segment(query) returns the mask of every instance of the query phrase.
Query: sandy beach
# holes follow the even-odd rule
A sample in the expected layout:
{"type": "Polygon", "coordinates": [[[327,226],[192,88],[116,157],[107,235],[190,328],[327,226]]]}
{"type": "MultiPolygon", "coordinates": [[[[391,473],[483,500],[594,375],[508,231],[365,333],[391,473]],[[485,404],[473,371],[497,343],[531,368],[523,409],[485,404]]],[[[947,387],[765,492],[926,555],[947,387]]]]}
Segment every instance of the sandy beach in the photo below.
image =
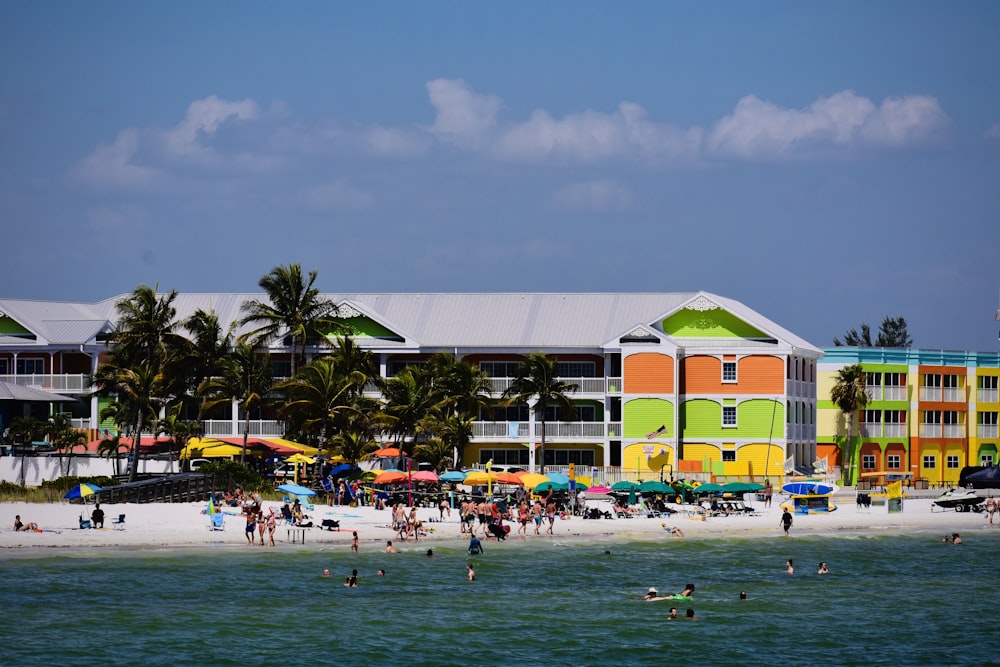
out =
{"type": "MultiPolygon", "coordinates": [[[[245,537],[245,521],[237,508],[225,508],[225,531],[210,530],[205,503],[151,504],[103,504],[106,520],[104,529],[79,529],[79,515],[94,506],[64,503],[1,503],[0,516],[5,524],[0,532],[0,553],[48,548],[171,547],[227,546],[249,548],[245,537]],[[14,516],[20,514],[22,521],[37,523],[41,532],[13,531],[14,516]],[[112,529],[111,520],[125,513],[124,530],[112,529]]],[[[528,542],[557,538],[595,541],[660,537],[665,540],[677,539],[666,532],[663,526],[680,528],[686,538],[779,537],[782,532],[779,526],[781,498],[776,496],[772,507],[766,509],[756,502],[757,516],[724,516],[701,519],[679,512],[668,517],[585,520],[579,517],[555,520],[553,535],[536,535],[529,524],[527,537],[517,535],[515,522],[505,543],[528,542]]],[[[339,521],[340,529],[331,531],[316,527],[305,529],[305,544],[293,543],[287,526],[279,525],[275,533],[276,549],[310,549],[319,546],[350,545],[353,531],[358,532],[361,549],[383,549],[388,539],[402,550],[424,548],[424,544],[446,543],[463,544],[468,538],[460,532],[457,510],[440,522],[438,509],[420,508],[418,514],[428,531],[427,536],[401,543],[390,526],[389,511],[363,507],[316,505],[310,516],[317,527],[325,518],[339,521]]],[[[958,513],[934,508],[931,498],[907,498],[902,512],[889,514],[883,505],[860,510],[853,504],[841,503],[837,511],[827,514],[795,515],[790,537],[846,531],[869,533],[960,532],[966,540],[977,531],[1000,528],[1000,514],[991,527],[981,513],[958,513]]],[[[279,509],[281,503],[265,502],[265,512],[279,509]]]]}

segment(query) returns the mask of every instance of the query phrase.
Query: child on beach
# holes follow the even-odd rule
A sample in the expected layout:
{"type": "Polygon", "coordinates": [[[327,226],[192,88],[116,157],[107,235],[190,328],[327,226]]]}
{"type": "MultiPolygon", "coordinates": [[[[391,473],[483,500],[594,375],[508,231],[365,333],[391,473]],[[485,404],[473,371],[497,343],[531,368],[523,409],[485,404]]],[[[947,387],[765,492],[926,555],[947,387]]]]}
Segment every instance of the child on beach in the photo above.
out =
{"type": "Polygon", "coordinates": [[[356,553],[359,551],[359,539],[357,531],[353,531],[351,550],[356,553]]]}

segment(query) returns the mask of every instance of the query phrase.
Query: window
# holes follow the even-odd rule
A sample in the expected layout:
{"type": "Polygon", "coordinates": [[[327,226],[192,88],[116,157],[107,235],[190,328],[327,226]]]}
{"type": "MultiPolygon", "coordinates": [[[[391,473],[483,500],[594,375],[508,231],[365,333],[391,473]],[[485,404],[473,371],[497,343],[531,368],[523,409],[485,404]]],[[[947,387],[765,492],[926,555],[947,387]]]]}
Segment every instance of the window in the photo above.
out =
{"type": "Polygon", "coordinates": [[[387,366],[388,377],[392,377],[398,374],[408,367],[417,366],[421,366],[425,364],[425,361],[413,360],[390,360],[387,366]]]}
{"type": "Polygon", "coordinates": [[[992,454],[981,454],[980,465],[986,467],[993,467],[993,458],[992,454]]]}
{"type": "Polygon", "coordinates": [[[960,424],[959,413],[958,411],[949,410],[942,413],[943,417],[943,423],[949,425],[953,425],[960,424]]]}
{"type": "Polygon", "coordinates": [[[722,365],[722,382],[727,383],[732,383],[737,382],[737,364],[733,361],[724,361],[722,365]]]}
{"type": "Polygon", "coordinates": [[[948,374],[943,376],[943,386],[946,388],[959,388],[959,375],[948,374]]]}
{"type": "Polygon", "coordinates": [[[862,456],[862,469],[867,470],[876,470],[876,455],[867,454],[862,456]]]}
{"type": "Polygon", "coordinates": [[[990,426],[998,426],[998,412],[978,412],[978,421],[979,425],[990,426]]]}
{"type": "Polygon", "coordinates": [[[0,375],[6,375],[10,374],[9,372],[8,359],[0,359],[0,375]]]}
{"type": "Polygon", "coordinates": [[[959,468],[959,455],[947,455],[946,460],[946,468],[951,469],[955,469],[959,468]]]}
{"type": "Polygon", "coordinates": [[[486,373],[491,377],[497,378],[516,377],[519,363],[511,361],[484,361],[479,364],[480,369],[486,373]]]}
{"type": "Polygon", "coordinates": [[[596,366],[594,362],[583,361],[565,362],[558,361],[556,365],[556,373],[558,377],[595,377],[596,371],[596,366]]]}
{"type": "Polygon", "coordinates": [[[882,411],[878,410],[865,410],[862,415],[863,417],[862,421],[865,423],[874,424],[880,424],[882,420],[882,411]]]}
{"type": "Polygon", "coordinates": [[[924,411],[924,424],[942,424],[941,419],[942,413],[939,411],[924,411]]]}
{"type": "Polygon", "coordinates": [[[291,376],[291,362],[286,360],[271,360],[272,376],[276,378],[286,378],[291,376]]]}
{"type": "Polygon", "coordinates": [[[514,449],[486,449],[480,450],[480,463],[485,464],[492,459],[494,465],[520,465],[527,466],[529,462],[529,451],[525,448],[518,448],[514,449]]]}
{"type": "Polygon", "coordinates": [[[936,455],[923,455],[923,467],[926,469],[932,469],[936,468],[936,455]]]}
{"type": "Polygon", "coordinates": [[[990,389],[994,390],[998,389],[998,380],[1000,380],[1000,377],[996,376],[980,376],[978,379],[978,385],[980,389],[990,389]]]}
{"type": "Polygon", "coordinates": [[[492,411],[488,412],[480,410],[479,421],[512,422],[527,422],[530,420],[529,409],[527,405],[513,405],[509,406],[493,406],[492,411]]]}
{"type": "Polygon", "coordinates": [[[734,462],[737,460],[736,453],[736,449],[732,450],[722,450],[722,462],[734,462]]]}
{"type": "Polygon", "coordinates": [[[737,427],[737,410],[736,406],[723,406],[722,411],[722,427],[737,427]]]}
{"type": "Polygon", "coordinates": [[[568,421],[592,422],[596,421],[596,415],[595,406],[591,405],[581,405],[576,407],[576,411],[575,415],[570,415],[558,406],[547,406],[545,413],[545,419],[547,422],[568,421]]]}
{"type": "Polygon", "coordinates": [[[882,372],[865,372],[866,381],[866,385],[870,387],[882,387],[882,372]]]}
{"type": "Polygon", "coordinates": [[[906,411],[902,410],[887,410],[885,413],[885,424],[906,424],[906,411]]]}
{"type": "Polygon", "coordinates": [[[901,465],[901,456],[897,454],[891,454],[887,456],[887,468],[892,470],[896,470],[900,469],[901,465]]]}
{"type": "Polygon", "coordinates": [[[885,373],[885,386],[890,387],[901,387],[906,385],[906,377],[905,373],[885,373]]]}
{"type": "Polygon", "coordinates": [[[544,451],[545,465],[565,466],[571,463],[579,465],[593,466],[595,461],[594,450],[575,450],[555,449],[548,447],[544,451]]]}
{"type": "Polygon", "coordinates": [[[37,358],[39,359],[25,358],[27,359],[18,359],[16,363],[16,374],[21,375],[44,374],[44,359],[37,358]]]}
{"type": "Polygon", "coordinates": [[[923,386],[930,387],[941,387],[941,375],[937,374],[924,374],[924,379],[923,386]]]}

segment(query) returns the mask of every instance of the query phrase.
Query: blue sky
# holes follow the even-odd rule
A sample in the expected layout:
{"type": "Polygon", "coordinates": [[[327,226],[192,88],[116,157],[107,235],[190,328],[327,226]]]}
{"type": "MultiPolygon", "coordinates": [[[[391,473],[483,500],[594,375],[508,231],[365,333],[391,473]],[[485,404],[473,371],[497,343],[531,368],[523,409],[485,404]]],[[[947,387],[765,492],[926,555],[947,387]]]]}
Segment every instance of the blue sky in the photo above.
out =
{"type": "Polygon", "coordinates": [[[740,300],[821,347],[864,321],[876,327],[885,315],[904,316],[919,347],[997,351],[1000,239],[1000,4],[993,2],[544,2],[168,2],[10,2],[0,3],[0,296],[93,301],[129,291],[140,283],[199,292],[252,292],[271,267],[295,261],[318,272],[323,291],[710,291],[740,300]]]}

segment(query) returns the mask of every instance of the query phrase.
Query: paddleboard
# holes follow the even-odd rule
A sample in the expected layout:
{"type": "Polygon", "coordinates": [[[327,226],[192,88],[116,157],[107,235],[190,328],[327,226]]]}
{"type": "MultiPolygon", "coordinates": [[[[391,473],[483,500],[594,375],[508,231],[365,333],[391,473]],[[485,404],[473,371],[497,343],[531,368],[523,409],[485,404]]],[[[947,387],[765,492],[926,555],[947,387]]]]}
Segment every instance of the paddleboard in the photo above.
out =
{"type": "Polygon", "coordinates": [[[833,494],[836,490],[834,486],[819,482],[793,482],[783,485],[782,490],[785,493],[791,495],[828,495],[833,494]]]}

